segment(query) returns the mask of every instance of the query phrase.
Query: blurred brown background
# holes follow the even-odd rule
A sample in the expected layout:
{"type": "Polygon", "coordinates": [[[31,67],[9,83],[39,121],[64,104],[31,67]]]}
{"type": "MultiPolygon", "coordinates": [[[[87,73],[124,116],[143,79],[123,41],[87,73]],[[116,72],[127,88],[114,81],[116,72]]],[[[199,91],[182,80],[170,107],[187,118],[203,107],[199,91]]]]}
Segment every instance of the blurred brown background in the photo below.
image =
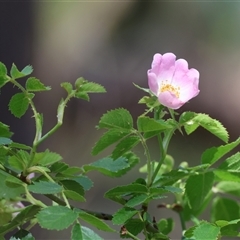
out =
{"type": "MultiPolygon", "coordinates": [[[[40,112],[43,112],[45,121],[45,131],[51,128],[56,122],[56,110],[58,103],[65,93],[60,87],[60,83],[66,81],[74,82],[78,77],[82,76],[88,80],[100,83],[105,86],[108,92],[104,94],[92,95],[90,103],[75,99],[69,103],[64,120],[64,126],[54,135],[40,146],[40,150],[48,148],[61,154],[68,163],[80,166],[107,155],[111,149],[96,157],[91,156],[90,152],[92,147],[102,133],[95,129],[99,119],[105,111],[119,107],[126,107],[135,118],[144,111],[144,107],[137,104],[138,100],[143,96],[143,92],[135,88],[132,82],[147,88],[147,79],[146,72],[150,67],[153,55],[157,53],[173,52],[177,57],[186,59],[191,67],[198,69],[200,73],[200,95],[186,104],[178,112],[188,111],[205,112],[218,119],[229,129],[232,141],[239,136],[240,62],[240,4],[236,2],[162,1],[93,1],[86,2],[57,1],[20,1],[16,2],[6,1],[0,1],[0,61],[6,64],[9,69],[13,62],[21,69],[30,63],[34,68],[34,75],[47,85],[52,86],[52,91],[40,93],[36,97],[36,104],[40,112]]],[[[198,130],[194,135],[189,137],[176,134],[168,152],[175,158],[177,166],[181,161],[189,161],[191,166],[199,162],[202,151],[209,147],[222,144],[219,140],[202,130],[198,130]]],[[[92,210],[112,213],[117,209],[118,205],[102,198],[103,192],[116,185],[129,183],[139,176],[137,168],[121,179],[109,179],[97,173],[88,174],[95,181],[95,186],[87,195],[88,203],[79,205],[92,210]]],[[[7,104],[13,92],[18,90],[6,85],[1,91],[0,100],[0,121],[10,125],[15,134],[13,140],[31,144],[34,134],[34,126],[30,112],[19,120],[12,117],[8,110],[7,104]]],[[[69,239],[69,232],[50,232],[35,228],[36,239],[69,239]]],[[[159,202],[155,201],[151,206],[151,210],[157,218],[164,216],[177,216],[169,211],[157,210],[156,206],[159,202]]],[[[158,159],[157,144],[153,141],[150,146],[153,158],[158,159]]],[[[99,233],[105,239],[118,239],[115,234],[99,233]]],[[[180,233],[177,225],[172,235],[172,239],[180,239],[180,233]]],[[[146,163],[140,147],[135,150],[141,158],[141,165],[146,163]]]]}

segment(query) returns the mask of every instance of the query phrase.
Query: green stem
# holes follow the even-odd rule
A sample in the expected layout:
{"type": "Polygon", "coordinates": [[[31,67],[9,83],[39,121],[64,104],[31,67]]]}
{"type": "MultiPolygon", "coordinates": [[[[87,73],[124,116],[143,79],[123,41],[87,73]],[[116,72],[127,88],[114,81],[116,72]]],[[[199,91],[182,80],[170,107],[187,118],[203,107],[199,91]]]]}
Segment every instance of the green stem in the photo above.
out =
{"type": "Polygon", "coordinates": [[[146,143],[146,141],[142,135],[138,132],[136,132],[140,138],[141,140],[142,145],[144,149],[144,153],[146,157],[147,161],[147,173],[148,171],[147,180],[147,186],[150,186],[151,185],[152,171],[152,166],[150,154],[148,147],[146,143]]]}
{"type": "Polygon", "coordinates": [[[178,212],[180,218],[181,228],[182,226],[182,231],[185,231],[186,230],[186,226],[183,214],[183,211],[179,211],[181,212],[178,212]]]}

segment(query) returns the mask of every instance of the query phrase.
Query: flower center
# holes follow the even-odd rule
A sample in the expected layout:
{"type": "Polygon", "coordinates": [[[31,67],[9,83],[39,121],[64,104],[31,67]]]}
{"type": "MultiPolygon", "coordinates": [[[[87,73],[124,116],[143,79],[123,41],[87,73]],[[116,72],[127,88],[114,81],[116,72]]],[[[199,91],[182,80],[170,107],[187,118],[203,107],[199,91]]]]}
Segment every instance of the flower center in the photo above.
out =
{"type": "Polygon", "coordinates": [[[173,85],[169,84],[167,80],[163,81],[159,90],[161,92],[163,92],[168,91],[172,93],[178,98],[180,97],[180,87],[174,87],[173,85]]]}

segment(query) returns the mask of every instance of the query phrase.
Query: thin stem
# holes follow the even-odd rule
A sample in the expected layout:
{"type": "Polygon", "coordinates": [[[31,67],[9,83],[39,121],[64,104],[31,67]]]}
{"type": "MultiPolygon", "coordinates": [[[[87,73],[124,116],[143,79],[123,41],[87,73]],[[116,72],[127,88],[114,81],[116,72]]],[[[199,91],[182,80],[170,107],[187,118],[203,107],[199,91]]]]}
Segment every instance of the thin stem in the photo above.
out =
{"type": "Polygon", "coordinates": [[[62,196],[64,200],[64,202],[65,202],[67,207],[71,209],[71,207],[64,193],[65,192],[62,192],[62,196]]]}
{"type": "Polygon", "coordinates": [[[147,173],[148,171],[147,180],[147,186],[150,186],[151,185],[152,171],[152,166],[150,154],[148,147],[146,143],[146,141],[142,135],[138,132],[136,132],[140,138],[141,140],[142,145],[144,149],[144,153],[147,159],[147,173]]]}
{"type": "Polygon", "coordinates": [[[39,139],[41,138],[42,130],[42,126],[40,114],[38,113],[34,104],[31,98],[29,97],[28,97],[28,93],[24,87],[12,78],[10,81],[22,91],[28,98],[29,104],[31,105],[32,110],[34,114],[35,123],[36,129],[35,137],[33,143],[33,148],[31,149],[30,156],[30,160],[28,164],[28,167],[30,167],[35,155],[37,146],[36,144],[39,139]]]}
{"type": "Polygon", "coordinates": [[[183,211],[179,211],[181,212],[178,212],[180,218],[181,228],[182,226],[182,231],[186,230],[186,226],[183,214],[183,211]]]}
{"type": "Polygon", "coordinates": [[[132,233],[126,230],[126,235],[129,235],[132,239],[137,240],[142,240],[140,239],[132,234],[132,233]]]}

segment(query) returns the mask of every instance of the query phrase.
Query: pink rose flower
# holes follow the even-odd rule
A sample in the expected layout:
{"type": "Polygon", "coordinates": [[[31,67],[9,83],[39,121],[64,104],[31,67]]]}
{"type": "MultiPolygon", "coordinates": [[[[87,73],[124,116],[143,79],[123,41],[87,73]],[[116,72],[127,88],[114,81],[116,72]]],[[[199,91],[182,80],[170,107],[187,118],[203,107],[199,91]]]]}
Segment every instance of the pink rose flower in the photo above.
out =
{"type": "Polygon", "coordinates": [[[198,87],[199,83],[199,72],[195,69],[188,69],[188,64],[186,60],[182,59],[176,60],[176,56],[172,53],[166,53],[162,55],[158,53],[154,55],[153,60],[151,67],[147,72],[148,78],[148,84],[151,91],[155,96],[157,96],[160,103],[165,106],[172,109],[178,109],[184,104],[192,98],[198,95],[200,91],[198,87]]]}

